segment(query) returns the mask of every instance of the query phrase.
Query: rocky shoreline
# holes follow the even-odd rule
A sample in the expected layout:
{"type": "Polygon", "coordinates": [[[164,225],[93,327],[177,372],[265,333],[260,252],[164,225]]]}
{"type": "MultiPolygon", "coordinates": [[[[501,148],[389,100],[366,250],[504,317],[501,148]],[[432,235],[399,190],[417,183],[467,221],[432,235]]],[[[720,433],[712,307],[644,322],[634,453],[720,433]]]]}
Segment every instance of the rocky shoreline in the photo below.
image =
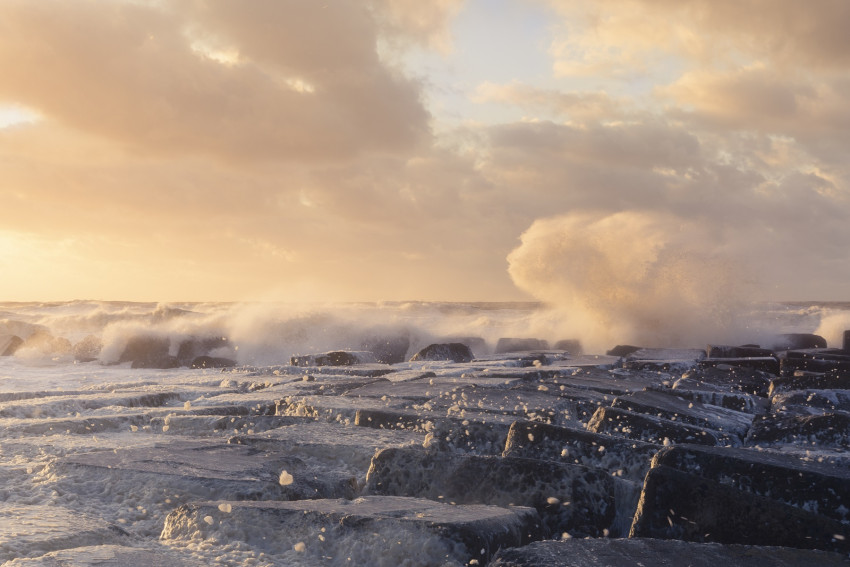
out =
{"type": "MultiPolygon", "coordinates": [[[[404,362],[382,363],[373,351],[340,351],[294,356],[289,365],[250,368],[215,362],[228,368],[184,370],[166,378],[74,392],[0,392],[3,457],[47,442],[58,431],[81,442],[31,463],[11,463],[2,470],[0,516],[10,528],[0,528],[0,558],[10,565],[203,565],[419,565],[570,566],[680,565],[684,557],[690,565],[847,565],[850,542],[850,349],[829,347],[818,335],[783,335],[769,345],[710,345],[704,349],[658,349],[618,346],[605,355],[584,355],[574,340],[550,350],[540,341],[507,339],[491,354],[474,353],[466,342],[452,341],[431,345],[404,362]]],[[[135,344],[140,360],[156,358],[135,344]]]]}

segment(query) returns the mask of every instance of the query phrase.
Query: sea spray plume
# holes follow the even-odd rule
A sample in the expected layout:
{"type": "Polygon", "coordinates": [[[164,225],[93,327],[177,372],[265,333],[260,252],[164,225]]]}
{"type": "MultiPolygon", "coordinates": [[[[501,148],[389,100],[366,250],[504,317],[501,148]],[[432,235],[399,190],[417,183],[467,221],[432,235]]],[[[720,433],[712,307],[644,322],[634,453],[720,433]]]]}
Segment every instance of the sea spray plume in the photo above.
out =
{"type": "MultiPolygon", "coordinates": [[[[508,255],[509,272],[516,285],[551,306],[558,316],[558,328],[549,328],[548,333],[579,337],[589,348],[604,349],[615,343],[629,342],[650,346],[698,346],[708,341],[736,341],[745,336],[736,315],[746,300],[749,279],[744,268],[731,259],[715,253],[709,231],[692,222],[685,222],[666,214],[641,212],[622,212],[613,214],[574,213],[535,221],[521,237],[521,245],[508,255]]],[[[535,329],[541,335],[545,329],[535,329]]]]}

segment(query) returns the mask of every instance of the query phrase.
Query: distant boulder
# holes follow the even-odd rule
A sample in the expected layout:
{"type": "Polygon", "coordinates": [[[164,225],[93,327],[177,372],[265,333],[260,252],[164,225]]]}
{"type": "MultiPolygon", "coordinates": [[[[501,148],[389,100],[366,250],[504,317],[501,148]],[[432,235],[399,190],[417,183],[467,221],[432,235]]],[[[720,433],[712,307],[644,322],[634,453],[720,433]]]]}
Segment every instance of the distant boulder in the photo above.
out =
{"type": "Polygon", "coordinates": [[[572,355],[579,355],[583,353],[583,349],[579,340],[572,339],[570,340],[562,340],[557,342],[554,346],[554,350],[562,350],[567,352],[572,355]]]}
{"type": "Polygon", "coordinates": [[[486,342],[482,337],[474,336],[451,336],[447,337],[441,337],[439,342],[446,343],[461,343],[468,346],[472,352],[474,356],[480,357],[489,354],[490,352],[486,342]]]}
{"type": "Polygon", "coordinates": [[[69,340],[63,337],[55,337],[49,331],[43,330],[38,330],[27,338],[20,347],[22,349],[27,349],[32,352],[42,354],[48,356],[69,354],[72,350],[72,346],[69,340]]]}
{"type": "Polygon", "coordinates": [[[203,356],[210,356],[213,350],[223,347],[228,347],[230,343],[226,337],[213,336],[211,337],[193,337],[183,340],[179,345],[176,356],[181,366],[190,366],[196,358],[203,356]]]}
{"type": "Polygon", "coordinates": [[[406,331],[395,335],[375,336],[364,339],[361,343],[360,347],[362,351],[370,352],[374,355],[377,362],[388,364],[394,364],[406,361],[408,349],[410,348],[410,338],[406,331]]]}
{"type": "Polygon", "coordinates": [[[827,348],[827,341],[821,336],[815,334],[805,333],[789,333],[787,334],[781,334],[774,337],[767,346],[774,351],[805,349],[827,348]]]}
{"type": "Polygon", "coordinates": [[[463,363],[472,361],[474,357],[472,351],[467,345],[460,343],[438,343],[429,345],[418,352],[410,359],[411,362],[416,361],[449,361],[457,363],[463,363]]]}
{"type": "Polygon", "coordinates": [[[167,337],[144,336],[131,337],[119,358],[117,363],[131,362],[131,368],[168,369],[180,366],[177,356],[169,355],[170,341],[167,337]]]}
{"type": "Polygon", "coordinates": [[[618,345],[606,352],[607,355],[611,356],[624,357],[635,352],[639,351],[643,347],[639,347],[631,345],[618,345]]]}
{"type": "Polygon", "coordinates": [[[75,360],[79,362],[90,362],[97,359],[103,347],[103,344],[100,338],[94,335],[89,335],[74,345],[73,352],[75,360]]]}
{"type": "Polygon", "coordinates": [[[0,356],[13,356],[17,350],[24,342],[18,335],[0,335],[0,356]]]}
{"type": "Polygon", "coordinates": [[[191,368],[226,368],[236,366],[236,361],[227,358],[219,357],[213,357],[204,355],[195,358],[191,363],[191,368]]]}
{"type": "Polygon", "coordinates": [[[547,341],[533,338],[500,338],[497,343],[495,351],[496,354],[515,352],[523,352],[539,350],[548,350],[549,346],[547,341]]]}
{"type": "Polygon", "coordinates": [[[373,353],[360,351],[332,351],[326,353],[292,356],[290,360],[290,365],[303,367],[308,366],[350,366],[360,364],[376,363],[377,359],[373,353]]]}

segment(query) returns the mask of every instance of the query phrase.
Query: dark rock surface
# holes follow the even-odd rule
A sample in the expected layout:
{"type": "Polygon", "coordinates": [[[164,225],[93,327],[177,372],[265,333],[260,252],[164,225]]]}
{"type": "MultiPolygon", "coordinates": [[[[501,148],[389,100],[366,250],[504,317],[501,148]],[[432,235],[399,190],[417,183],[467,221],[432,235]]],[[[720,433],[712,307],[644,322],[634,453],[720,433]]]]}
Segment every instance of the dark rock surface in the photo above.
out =
{"type": "Polygon", "coordinates": [[[634,567],[638,566],[667,567],[717,567],[721,566],[740,567],[837,567],[847,565],[846,557],[841,554],[779,547],[765,547],[738,545],[727,545],[641,538],[627,539],[572,539],[564,541],[550,541],[536,542],[522,548],[506,549],[499,552],[490,565],[494,567],[634,567]]]}
{"type": "Polygon", "coordinates": [[[365,364],[377,362],[377,359],[373,353],[366,351],[333,351],[325,353],[295,356],[291,358],[290,365],[295,366],[305,367],[312,366],[349,366],[361,364],[365,364]]]}
{"type": "Polygon", "coordinates": [[[515,352],[521,352],[541,350],[548,350],[549,346],[547,341],[541,339],[531,338],[500,338],[497,343],[495,349],[496,354],[515,352]]]}
{"type": "Polygon", "coordinates": [[[515,507],[507,508],[479,505],[450,505],[422,499],[385,496],[367,496],[352,500],[322,500],[287,502],[202,502],[183,505],[170,514],[166,520],[161,536],[163,540],[175,542],[220,538],[237,539],[271,553],[279,553],[297,546],[315,560],[334,556],[333,550],[340,540],[358,540],[364,544],[348,551],[354,565],[390,564],[394,556],[400,565],[412,559],[416,565],[439,565],[438,558],[465,563],[473,559],[483,566],[499,548],[519,546],[539,538],[541,534],[537,512],[531,508],[515,507]],[[398,544],[410,538],[408,532],[428,532],[432,535],[429,548],[409,549],[398,544]],[[309,545],[298,539],[308,532],[325,534],[321,540],[310,540],[309,545]],[[381,538],[381,532],[393,534],[390,538],[381,538]],[[275,533],[275,539],[263,537],[275,533]]]}
{"type": "Polygon", "coordinates": [[[407,448],[403,449],[385,449],[375,456],[369,469],[365,491],[370,494],[419,497],[460,504],[515,505],[537,508],[547,533],[558,536],[565,531],[575,536],[601,537],[610,527],[614,518],[614,481],[607,472],[582,466],[513,457],[479,456],[407,448]]]}
{"type": "Polygon", "coordinates": [[[411,362],[420,361],[449,361],[459,363],[470,362],[474,357],[470,347],[462,343],[434,343],[422,349],[411,358],[411,362]]]}
{"type": "Polygon", "coordinates": [[[0,356],[13,356],[17,350],[25,341],[16,335],[0,335],[0,356]]]}

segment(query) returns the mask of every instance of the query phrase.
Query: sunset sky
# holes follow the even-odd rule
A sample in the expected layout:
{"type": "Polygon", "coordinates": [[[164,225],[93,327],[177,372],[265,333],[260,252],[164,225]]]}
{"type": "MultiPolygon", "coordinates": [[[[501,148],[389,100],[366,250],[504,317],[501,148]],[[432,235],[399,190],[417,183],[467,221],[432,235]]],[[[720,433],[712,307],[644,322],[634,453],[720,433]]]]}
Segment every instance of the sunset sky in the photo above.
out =
{"type": "Polygon", "coordinates": [[[289,300],[547,300],[619,279],[611,294],[622,294],[660,276],[695,293],[741,281],[755,288],[760,299],[850,300],[850,1],[838,0],[251,0],[0,0],[0,301],[116,299],[161,301],[278,299],[289,300]]]}

